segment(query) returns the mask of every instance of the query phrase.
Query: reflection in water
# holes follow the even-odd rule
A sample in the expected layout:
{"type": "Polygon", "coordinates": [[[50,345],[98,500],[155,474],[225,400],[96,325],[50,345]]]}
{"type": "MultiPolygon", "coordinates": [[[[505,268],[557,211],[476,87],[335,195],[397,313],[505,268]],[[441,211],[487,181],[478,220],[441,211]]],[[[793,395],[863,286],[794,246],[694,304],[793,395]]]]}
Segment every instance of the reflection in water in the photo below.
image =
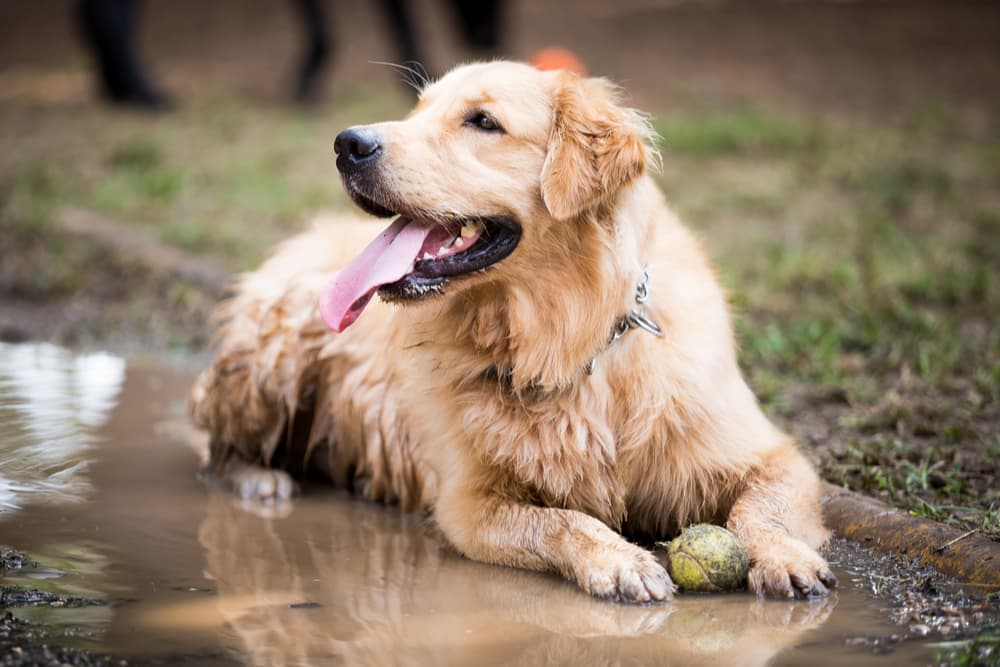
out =
{"type": "Polygon", "coordinates": [[[766,602],[744,595],[686,597],[670,605],[636,606],[597,601],[552,577],[469,562],[445,550],[417,518],[341,496],[316,499],[296,508],[291,520],[261,518],[242,510],[225,496],[213,496],[199,534],[207,558],[207,573],[218,585],[218,607],[249,662],[258,665],[339,664],[380,665],[489,664],[605,665],[682,664],[763,665],[806,631],[820,626],[833,611],[835,599],[812,602],[766,602]]]}
{"type": "Polygon", "coordinates": [[[87,465],[86,452],[93,443],[93,430],[105,422],[124,380],[125,364],[124,359],[103,353],[77,355],[49,344],[11,345],[0,343],[0,513],[20,508],[28,503],[76,502],[82,500],[91,488],[85,472],[87,465]]]}
{"type": "MultiPolygon", "coordinates": [[[[865,645],[845,644],[844,637],[889,636],[898,631],[875,600],[841,570],[843,586],[835,599],[815,602],[761,602],[747,595],[684,596],[668,605],[640,607],[595,601],[559,578],[473,563],[447,550],[421,518],[319,488],[267,517],[246,510],[230,497],[208,490],[194,478],[198,463],[192,453],[205,439],[192,431],[182,401],[192,377],[163,368],[131,364],[123,381],[124,362],[108,355],[73,357],[51,345],[0,346],[0,541],[12,540],[42,566],[9,573],[3,582],[102,600],[107,606],[15,609],[17,615],[48,623],[53,641],[80,642],[81,647],[146,663],[293,665],[727,665],[843,665],[880,667],[887,658],[870,654],[865,645]]],[[[930,650],[906,642],[888,658],[895,664],[930,662],[930,650]]]]}

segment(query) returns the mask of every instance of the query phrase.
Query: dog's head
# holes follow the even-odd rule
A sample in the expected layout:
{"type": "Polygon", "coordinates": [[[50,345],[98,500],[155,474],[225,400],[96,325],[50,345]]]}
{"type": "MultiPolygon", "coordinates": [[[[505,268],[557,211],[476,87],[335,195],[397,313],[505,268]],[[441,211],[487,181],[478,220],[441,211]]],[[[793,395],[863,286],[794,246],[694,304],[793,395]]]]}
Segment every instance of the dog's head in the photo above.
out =
{"type": "Polygon", "coordinates": [[[545,261],[542,240],[574,233],[580,224],[597,224],[592,213],[612,204],[619,192],[643,173],[650,153],[648,143],[651,133],[641,114],[618,105],[614,88],[604,80],[582,78],[567,72],[544,72],[523,64],[497,62],[462,66],[423,90],[415,110],[404,120],[349,128],[336,137],[337,164],[347,191],[355,203],[372,215],[398,218],[357,259],[339,273],[322,301],[324,318],[339,332],[355,320],[376,289],[385,300],[412,301],[457,291],[501,276],[510,256],[522,257],[520,270],[545,261]]]}

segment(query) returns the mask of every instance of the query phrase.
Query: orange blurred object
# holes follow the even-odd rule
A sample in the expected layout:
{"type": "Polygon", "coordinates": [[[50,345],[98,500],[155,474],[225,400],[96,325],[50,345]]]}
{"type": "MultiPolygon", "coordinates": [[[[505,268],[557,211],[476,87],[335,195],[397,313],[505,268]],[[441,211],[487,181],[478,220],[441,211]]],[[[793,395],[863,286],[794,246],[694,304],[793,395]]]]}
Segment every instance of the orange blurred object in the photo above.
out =
{"type": "Polygon", "coordinates": [[[541,70],[555,70],[564,69],[575,73],[582,76],[587,76],[588,72],[586,67],[580,59],[573,53],[565,48],[555,47],[550,47],[538,51],[529,61],[532,65],[541,70]]]}

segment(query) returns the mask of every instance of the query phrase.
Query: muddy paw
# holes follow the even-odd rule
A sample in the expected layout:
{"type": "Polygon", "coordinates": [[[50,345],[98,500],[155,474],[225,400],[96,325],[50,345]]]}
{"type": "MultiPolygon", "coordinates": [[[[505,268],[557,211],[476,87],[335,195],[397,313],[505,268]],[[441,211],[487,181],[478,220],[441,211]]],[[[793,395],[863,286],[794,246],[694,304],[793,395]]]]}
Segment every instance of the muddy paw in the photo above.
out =
{"type": "Polygon", "coordinates": [[[297,487],[294,481],[288,473],[284,471],[264,468],[245,464],[235,464],[226,469],[226,482],[229,487],[240,499],[268,503],[273,503],[287,501],[296,493],[297,487]]]}
{"type": "Polygon", "coordinates": [[[652,553],[630,544],[626,547],[621,547],[607,550],[602,553],[589,554],[580,565],[577,576],[577,581],[584,590],[594,596],[638,603],[670,600],[676,588],[665,570],[652,553]]]}
{"type": "Polygon", "coordinates": [[[827,595],[829,590],[836,586],[837,580],[826,561],[805,544],[796,540],[787,540],[770,546],[767,554],[753,560],[748,578],[748,588],[759,595],[780,598],[807,598],[827,595]]]}

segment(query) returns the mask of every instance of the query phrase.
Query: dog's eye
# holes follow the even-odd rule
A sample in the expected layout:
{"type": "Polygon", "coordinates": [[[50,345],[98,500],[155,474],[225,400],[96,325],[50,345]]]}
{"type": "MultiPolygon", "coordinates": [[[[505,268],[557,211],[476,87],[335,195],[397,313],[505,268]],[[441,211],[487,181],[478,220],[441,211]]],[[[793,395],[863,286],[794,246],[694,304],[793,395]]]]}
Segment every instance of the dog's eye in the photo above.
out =
{"type": "Polygon", "coordinates": [[[495,119],[488,115],[480,111],[476,111],[469,114],[465,120],[465,124],[480,130],[488,132],[503,132],[503,129],[495,119]]]}

